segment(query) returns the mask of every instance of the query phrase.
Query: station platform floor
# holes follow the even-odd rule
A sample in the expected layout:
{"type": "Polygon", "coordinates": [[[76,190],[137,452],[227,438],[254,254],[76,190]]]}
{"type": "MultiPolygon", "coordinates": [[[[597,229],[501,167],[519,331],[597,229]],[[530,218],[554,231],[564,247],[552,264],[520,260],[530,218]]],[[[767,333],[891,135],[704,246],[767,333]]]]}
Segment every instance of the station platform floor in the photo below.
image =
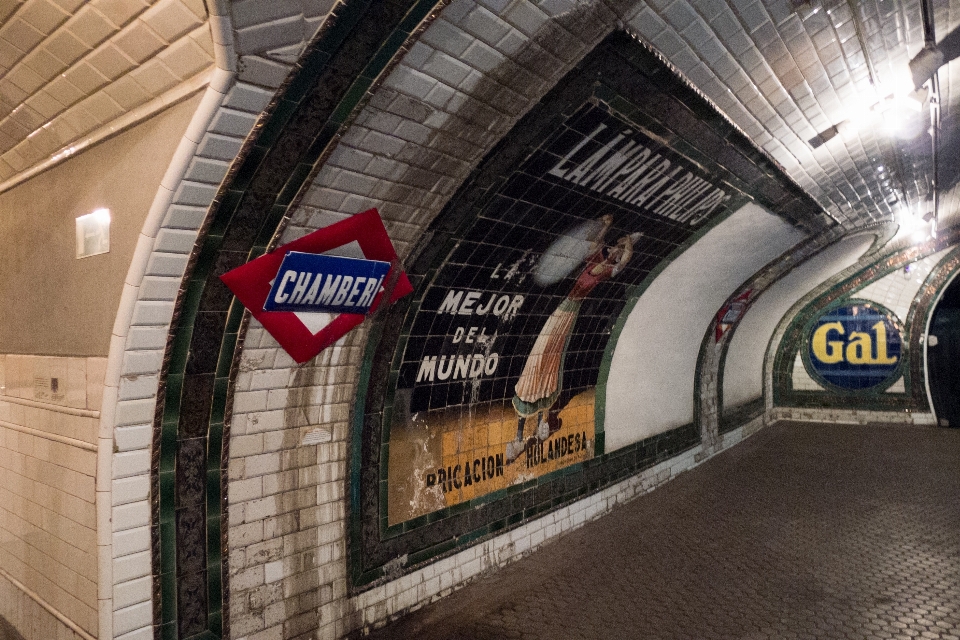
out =
{"type": "Polygon", "coordinates": [[[927,427],[778,423],[651,492],[560,538],[537,552],[369,635],[375,640],[600,639],[635,640],[932,638],[946,640],[960,639],[960,431],[927,427]]]}

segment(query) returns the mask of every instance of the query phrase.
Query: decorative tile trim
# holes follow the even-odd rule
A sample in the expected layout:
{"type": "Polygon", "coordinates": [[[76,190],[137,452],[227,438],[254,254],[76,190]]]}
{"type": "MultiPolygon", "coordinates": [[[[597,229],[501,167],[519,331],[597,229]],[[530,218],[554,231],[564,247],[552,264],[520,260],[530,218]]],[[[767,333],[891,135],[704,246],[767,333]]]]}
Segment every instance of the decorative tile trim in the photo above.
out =
{"type": "Polygon", "coordinates": [[[907,394],[874,394],[802,391],[793,389],[790,382],[795,354],[801,350],[807,325],[827,307],[851,299],[858,290],[908,264],[954,244],[960,236],[960,228],[940,233],[939,238],[918,246],[895,248],[883,258],[868,255],[854,268],[830,280],[802,300],[797,312],[783,321],[784,331],[776,352],[772,367],[772,403],[776,406],[816,408],[855,408],[859,410],[884,411],[929,412],[923,376],[915,374],[922,372],[922,352],[919,341],[924,330],[912,312],[904,322],[904,357],[909,358],[909,368],[904,372],[907,394]]]}
{"type": "Polygon", "coordinates": [[[780,352],[780,346],[793,318],[812,301],[829,290],[836,284],[856,274],[864,267],[879,259],[884,253],[892,250],[890,242],[895,235],[898,227],[892,223],[880,227],[881,233],[870,248],[856,262],[815,287],[801,298],[785,313],[772,334],[765,352],[763,368],[763,396],[766,414],[769,418],[774,407],[773,375],[775,359],[780,352]]]}
{"type": "Polygon", "coordinates": [[[259,120],[216,197],[187,269],[188,274],[176,307],[161,378],[165,380],[154,423],[158,427],[154,455],[156,462],[155,561],[160,567],[160,638],[185,638],[206,633],[229,633],[223,585],[226,581],[225,466],[222,456],[229,427],[232,385],[238,371],[237,347],[244,312],[217,276],[263,253],[278,236],[303,186],[336,146],[341,128],[347,126],[405,44],[427,21],[438,3],[422,1],[411,5],[365,2],[342,5],[304,54],[297,73],[291,75],[259,120]]]}

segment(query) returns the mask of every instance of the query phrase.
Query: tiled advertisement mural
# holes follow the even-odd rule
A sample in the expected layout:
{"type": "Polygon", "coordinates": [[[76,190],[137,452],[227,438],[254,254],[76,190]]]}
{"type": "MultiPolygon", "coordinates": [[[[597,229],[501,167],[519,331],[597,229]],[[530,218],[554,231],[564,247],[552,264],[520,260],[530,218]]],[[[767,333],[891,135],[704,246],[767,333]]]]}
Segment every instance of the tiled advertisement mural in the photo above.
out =
{"type": "Polygon", "coordinates": [[[903,330],[901,321],[893,313],[877,304],[864,301],[847,303],[829,308],[812,323],[807,332],[807,349],[802,350],[803,360],[809,374],[828,388],[841,391],[873,389],[880,386],[887,387],[897,379],[902,365],[903,330]]]}
{"type": "Polygon", "coordinates": [[[618,321],[658,270],[706,229],[752,197],[795,223],[815,216],[818,208],[657,58],[625,33],[614,33],[581,63],[489,154],[440,215],[407,268],[416,292],[389,311],[373,329],[358,400],[353,469],[354,513],[350,552],[355,586],[366,584],[501,530],[678,453],[700,441],[694,424],[609,452],[604,447],[600,382],[609,370],[618,321]]]}
{"type": "Polygon", "coordinates": [[[510,486],[589,458],[597,453],[594,414],[595,387],[610,333],[625,304],[626,293],[712,215],[722,212],[737,192],[592,98],[510,175],[422,289],[422,302],[406,316],[409,335],[400,362],[390,430],[388,520],[391,525],[510,486]]]}

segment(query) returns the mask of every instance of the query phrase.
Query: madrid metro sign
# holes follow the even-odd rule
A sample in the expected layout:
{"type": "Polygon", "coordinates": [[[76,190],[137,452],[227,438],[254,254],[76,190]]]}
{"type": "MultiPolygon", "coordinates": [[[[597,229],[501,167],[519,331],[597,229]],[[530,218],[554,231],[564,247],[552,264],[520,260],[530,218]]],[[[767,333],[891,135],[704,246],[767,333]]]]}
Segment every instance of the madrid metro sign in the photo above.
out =
{"type": "Polygon", "coordinates": [[[390,262],[290,251],[285,255],[263,307],[265,311],[287,311],[307,313],[351,313],[364,315],[368,313],[390,267],[390,262]]]}
{"type": "Polygon", "coordinates": [[[814,378],[844,390],[856,391],[883,388],[893,382],[899,374],[902,362],[902,332],[897,318],[892,313],[873,304],[861,303],[853,303],[829,309],[813,323],[808,334],[808,348],[804,360],[808,370],[814,378]]]}
{"type": "Polygon", "coordinates": [[[405,273],[400,269],[397,256],[377,210],[370,209],[293,241],[222,275],[220,279],[298,364],[308,361],[361,323],[367,315],[376,311],[385,298],[391,303],[411,293],[413,289],[405,273]],[[349,257],[327,254],[348,247],[363,257],[349,257]]]}

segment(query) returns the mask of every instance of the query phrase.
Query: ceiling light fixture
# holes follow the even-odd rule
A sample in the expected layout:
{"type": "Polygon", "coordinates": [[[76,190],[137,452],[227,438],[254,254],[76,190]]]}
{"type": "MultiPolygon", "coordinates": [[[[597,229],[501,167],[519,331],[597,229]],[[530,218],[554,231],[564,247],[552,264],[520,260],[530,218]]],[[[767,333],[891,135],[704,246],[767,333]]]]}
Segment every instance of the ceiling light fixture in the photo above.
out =
{"type": "Polygon", "coordinates": [[[838,135],[842,126],[849,122],[845,120],[842,122],[832,126],[820,132],[815,136],[807,141],[814,150],[838,135]]]}
{"type": "Polygon", "coordinates": [[[906,135],[913,136],[917,127],[908,125],[915,119],[913,115],[922,112],[924,102],[928,99],[928,93],[926,89],[914,90],[909,87],[905,90],[889,94],[878,100],[863,103],[850,109],[849,117],[822,131],[808,141],[811,147],[816,149],[846,130],[856,128],[860,130],[878,125],[878,117],[882,119],[889,133],[897,135],[906,135]]]}
{"type": "Polygon", "coordinates": [[[921,216],[914,213],[908,206],[902,206],[898,218],[899,227],[897,235],[903,237],[908,237],[912,243],[917,244],[924,242],[932,237],[936,237],[935,223],[932,219],[932,216],[921,216]]]}

